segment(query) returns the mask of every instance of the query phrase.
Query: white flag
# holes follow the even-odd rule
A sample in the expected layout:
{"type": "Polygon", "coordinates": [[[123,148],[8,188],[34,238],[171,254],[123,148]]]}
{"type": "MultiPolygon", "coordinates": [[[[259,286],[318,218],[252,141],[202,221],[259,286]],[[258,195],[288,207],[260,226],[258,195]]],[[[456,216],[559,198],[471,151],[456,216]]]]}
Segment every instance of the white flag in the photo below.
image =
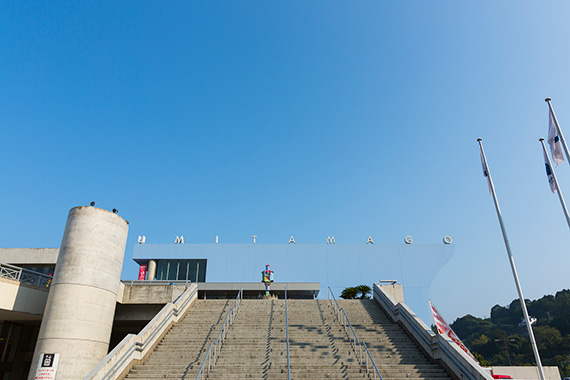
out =
{"type": "Polygon", "coordinates": [[[492,190],[490,180],[489,174],[489,170],[485,159],[484,159],[482,151],[481,152],[481,159],[483,174],[487,181],[490,193],[492,194],[492,190]]]}
{"type": "Polygon", "coordinates": [[[554,181],[554,177],[552,169],[549,164],[548,161],[547,157],[545,152],[543,151],[544,158],[546,171],[547,176],[548,180],[552,193],[554,193],[556,191],[556,187],[554,181]]]}
{"type": "Polygon", "coordinates": [[[436,309],[430,301],[429,302],[430,306],[438,331],[440,335],[446,335],[453,341],[466,353],[474,360],[478,363],[478,362],[468,349],[450,327],[436,309]]]}
{"type": "Polygon", "coordinates": [[[554,161],[556,165],[560,165],[564,161],[564,157],[560,140],[560,137],[554,120],[554,116],[551,109],[549,109],[549,122],[548,137],[547,141],[550,146],[551,150],[551,154],[554,161]]]}

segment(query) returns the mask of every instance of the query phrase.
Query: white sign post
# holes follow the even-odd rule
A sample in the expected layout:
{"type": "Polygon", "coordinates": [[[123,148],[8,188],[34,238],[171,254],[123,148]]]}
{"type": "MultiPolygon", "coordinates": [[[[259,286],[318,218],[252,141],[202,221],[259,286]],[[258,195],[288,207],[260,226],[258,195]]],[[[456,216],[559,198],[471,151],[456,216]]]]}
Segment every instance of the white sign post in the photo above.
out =
{"type": "Polygon", "coordinates": [[[54,353],[41,353],[40,356],[38,366],[34,380],[55,380],[56,373],[59,360],[60,354],[54,353]]]}

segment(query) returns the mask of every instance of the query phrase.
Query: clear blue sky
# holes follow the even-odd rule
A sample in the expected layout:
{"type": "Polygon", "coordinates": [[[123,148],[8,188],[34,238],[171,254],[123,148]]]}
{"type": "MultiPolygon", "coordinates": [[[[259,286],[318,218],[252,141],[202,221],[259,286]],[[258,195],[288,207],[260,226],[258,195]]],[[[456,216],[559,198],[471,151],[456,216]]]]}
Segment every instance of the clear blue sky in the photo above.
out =
{"type": "MultiPolygon", "coordinates": [[[[260,243],[286,243],[292,234],[298,243],[322,243],[332,234],[338,243],[364,243],[370,234],[377,243],[401,243],[407,234],[417,243],[439,243],[445,234],[454,238],[455,256],[435,279],[430,298],[449,321],[467,313],[485,317],[494,304],[505,304],[517,297],[494,209],[482,172],[476,139],[482,136],[526,297],[535,298],[570,286],[570,233],[555,194],[549,192],[538,138],[547,134],[547,106],[543,98],[550,96],[563,129],[570,136],[569,2],[492,1],[318,2],[284,1],[210,2],[0,2],[0,126],[1,130],[0,247],[59,247],[68,209],[95,200],[98,206],[117,210],[130,224],[124,279],[135,279],[138,270],[130,258],[137,235],[146,235],[149,243],[169,243],[182,233],[187,243],[212,243],[218,234],[222,243],[249,243],[254,233],[260,243]]],[[[570,200],[570,168],[566,162],[555,171],[570,200]]]]}

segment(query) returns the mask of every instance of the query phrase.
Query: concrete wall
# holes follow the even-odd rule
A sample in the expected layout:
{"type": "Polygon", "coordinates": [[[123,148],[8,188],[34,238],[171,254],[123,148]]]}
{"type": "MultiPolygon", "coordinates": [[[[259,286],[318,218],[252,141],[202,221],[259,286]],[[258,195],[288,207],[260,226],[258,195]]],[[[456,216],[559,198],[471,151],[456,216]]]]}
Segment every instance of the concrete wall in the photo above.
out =
{"type": "Polygon", "coordinates": [[[387,294],[397,303],[405,303],[404,297],[403,286],[399,284],[381,284],[380,286],[383,291],[387,294]]]}
{"type": "Polygon", "coordinates": [[[124,304],[166,304],[170,302],[173,302],[189,287],[185,285],[155,285],[151,284],[145,285],[131,285],[127,282],[123,284],[122,297],[118,301],[119,303],[124,304]]]}
{"type": "Polygon", "coordinates": [[[19,264],[56,264],[59,252],[59,248],[0,248],[0,263],[4,263],[16,265],[19,264]]]}
{"type": "Polygon", "coordinates": [[[6,311],[31,314],[40,316],[43,314],[49,292],[49,288],[44,289],[27,285],[14,280],[0,278],[0,309],[6,311]]]}
{"type": "Polygon", "coordinates": [[[82,378],[107,354],[120,280],[128,229],[127,222],[118,215],[102,209],[82,206],[70,210],[62,241],[54,275],[28,379],[34,379],[39,358],[41,353],[60,353],[59,365],[56,376],[58,380],[76,380],[82,378]]]}

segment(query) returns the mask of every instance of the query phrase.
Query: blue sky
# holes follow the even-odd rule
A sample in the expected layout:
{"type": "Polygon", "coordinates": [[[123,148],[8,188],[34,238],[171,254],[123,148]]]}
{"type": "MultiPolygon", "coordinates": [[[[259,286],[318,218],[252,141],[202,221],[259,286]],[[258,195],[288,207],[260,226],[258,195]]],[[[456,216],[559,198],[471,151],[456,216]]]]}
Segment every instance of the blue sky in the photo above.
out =
{"type": "MultiPolygon", "coordinates": [[[[547,136],[547,106],[543,99],[549,95],[563,129],[570,137],[569,4],[565,2],[360,2],[72,2],[21,3],[0,2],[0,124],[2,132],[0,246],[5,247],[59,247],[68,209],[95,200],[100,208],[115,209],[131,223],[123,278],[134,279],[138,269],[130,259],[137,235],[147,235],[147,242],[166,244],[182,233],[187,243],[212,243],[218,234],[221,243],[249,243],[253,234],[263,243],[286,243],[292,234],[298,243],[322,243],[332,234],[338,243],[364,243],[370,234],[377,243],[401,243],[407,234],[417,243],[436,243],[449,234],[456,245],[454,258],[437,276],[431,294],[432,301],[449,321],[467,313],[485,317],[494,304],[505,304],[517,297],[493,204],[482,174],[476,138],[483,139],[526,298],[536,298],[570,286],[570,234],[556,196],[549,191],[538,138],[547,136]]],[[[556,171],[562,188],[570,196],[570,168],[566,161],[556,171]]]]}

